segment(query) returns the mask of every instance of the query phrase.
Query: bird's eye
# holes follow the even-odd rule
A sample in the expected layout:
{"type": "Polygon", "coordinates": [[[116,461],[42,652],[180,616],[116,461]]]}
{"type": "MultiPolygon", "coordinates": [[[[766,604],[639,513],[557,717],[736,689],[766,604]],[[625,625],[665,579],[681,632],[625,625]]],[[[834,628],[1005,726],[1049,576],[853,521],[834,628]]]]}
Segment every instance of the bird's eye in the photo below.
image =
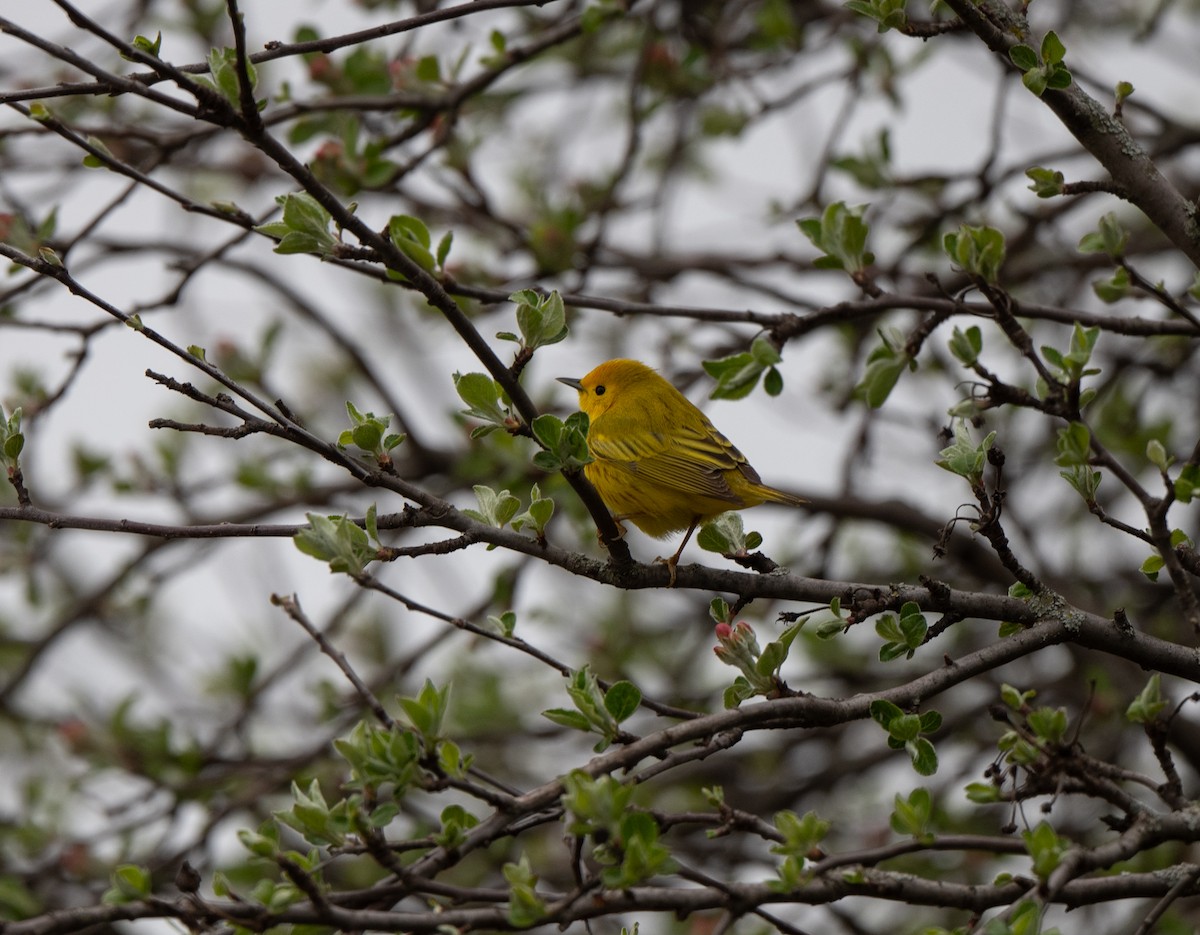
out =
{"type": "Polygon", "coordinates": [[[606,391],[606,387],[603,385],[598,385],[595,390],[595,395],[600,396],[604,395],[606,391]]]}

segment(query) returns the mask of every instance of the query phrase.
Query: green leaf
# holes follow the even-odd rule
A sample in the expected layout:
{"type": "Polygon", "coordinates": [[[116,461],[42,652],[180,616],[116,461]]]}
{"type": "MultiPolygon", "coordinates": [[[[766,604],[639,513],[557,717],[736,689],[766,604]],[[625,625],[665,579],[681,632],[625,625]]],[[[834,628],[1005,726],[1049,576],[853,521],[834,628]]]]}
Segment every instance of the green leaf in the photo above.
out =
{"type": "Polygon", "coordinates": [[[388,228],[390,238],[393,244],[422,269],[429,273],[436,267],[436,260],[430,251],[431,239],[427,226],[420,219],[407,215],[395,215],[390,218],[388,228]]]}
{"type": "Polygon", "coordinates": [[[1169,703],[1167,699],[1163,697],[1161,689],[1161,677],[1159,673],[1153,673],[1143,688],[1126,709],[1125,716],[1131,722],[1143,724],[1150,724],[1156,721],[1169,703]]]}
{"type": "Polygon", "coordinates": [[[444,270],[446,261],[453,243],[453,232],[447,232],[439,241],[436,252],[436,263],[438,268],[444,270]]]}
{"type": "Polygon", "coordinates": [[[338,246],[340,241],[328,230],[333,218],[317,200],[306,192],[285,194],[276,198],[276,203],[282,206],[282,220],[258,226],[255,230],[278,240],[275,252],[281,254],[308,253],[320,255],[330,255],[338,246]]]}
{"type": "Polygon", "coordinates": [[[1042,707],[1030,712],[1028,716],[1028,722],[1035,735],[1049,744],[1060,744],[1065,736],[1068,724],[1067,714],[1065,708],[1056,708],[1042,707]]]}
{"type": "Polygon", "coordinates": [[[430,748],[440,739],[442,727],[448,707],[450,686],[436,687],[428,678],[416,697],[398,697],[397,701],[408,719],[430,748]]]}
{"type": "Polygon", "coordinates": [[[561,708],[543,710],[540,715],[559,725],[586,732],[590,732],[591,724],[587,717],[576,710],[561,708]]]}
{"type": "Polygon", "coordinates": [[[463,411],[464,414],[498,427],[507,426],[509,419],[507,412],[501,408],[501,389],[498,383],[484,373],[473,373],[463,374],[455,373],[453,378],[458,395],[469,408],[463,411]]]}
{"type": "Polygon", "coordinates": [[[972,325],[964,332],[957,327],[954,328],[949,344],[950,352],[964,365],[970,366],[976,363],[981,352],[983,344],[980,327],[972,325]]]}
{"type": "Polygon", "coordinates": [[[724,555],[744,555],[749,552],[751,539],[756,533],[745,533],[741,514],[731,511],[720,515],[702,525],[697,537],[697,543],[704,550],[724,555]]]}
{"type": "Polygon", "coordinates": [[[706,360],[701,363],[706,372],[718,381],[710,395],[711,399],[739,399],[749,395],[757,385],[765,371],[773,386],[767,388],[769,394],[774,386],[775,392],[771,395],[777,395],[782,388],[782,379],[774,365],[782,361],[781,355],[767,335],[760,335],[753,340],[749,350],[715,360],[706,360]],[[773,370],[776,377],[769,377],[773,370]]]}
{"type": "Polygon", "coordinates": [[[1028,852],[1033,859],[1033,871],[1040,879],[1045,880],[1057,867],[1069,847],[1069,842],[1059,837],[1044,819],[1033,829],[1021,833],[1028,852]]]}
{"type": "Polygon", "coordinates": [[[1001,685],[1000,696],[1003,703],[1012,710],[1018,712],[1022,711],[1037,694],[1036,690],[1030,690],[1023,692],[1006,683],[1001,685]]]}
{"type": "Polygon", "coordinates": [[[293,536],[293,542],[297,549],[303,553],[328,563],[331,572],[360,575],[369,563],[377,558],[377,548],[370,542],[367,532],[345,516],[326,516],[310,513],[306,516],[310,525],[293,536]]]}
{"type": "Polygon", "coordinates": [[[1022,44],[1018,44],[1011,47],[1009,51],[1009,56],[1012,62],[1020,69],[1024,72],[1036,67],[1038,63],[1037,53],[1029,46],[1022,44]]]}
{"type": "Polygon", "coordinates": [[[1062,172],[1041,167],[1034,167],[1026,170],[1026,176],[1031,179],[1032,183],[1028,188],[1040,198],[1050,198],[1062,194],[1064,182],[1064,176],[1062,172]]]}
{"type": "Polygon", "coordinates": [[[509,886],[509,899],[506,913],[508,922],[515,928],[528,928],[537,924],[545,915],[545,904],[536,892],[537,877],[533,872],[526,855],[522,854],[519,863],[506,863],[501,870],[509,886]]]}
{"type": "Polygon", "coordinates": [[[906,353],[904,336],[895,329],[878,329],[881,341],[868,356],[866,370],[862,379],[855,388],[855,393],[872,408],[881,408],[905,369],[915,369],[917,362],[906,353]]]}
{"type": "Polygon", "coordinates": [[[991,432],[977,445],[973,442],[966,420],[961,420],[955,424],[955,444],[941,450],[940,457],[935,463],[939,467],[966,478],[973,486],[982,483],[983,472],[987,459],[987,453],[994,443],[996,432],[991,432]]]}
{"type": "Polygon", "coordinates": [[[1006,245],[1003,233],[996,228],[984,226],[976,227],[962,224],[956,232],[946,234],[943,239],[943,250],[960,268],[989,282],[997,282],[1006,254],[1006,245]]]}
{"type": "Polygon", "coordinates": [[[624,721],[635,712],[641,703],[642,693],[632,682],[622,680],[612,684],[604,696],[604,705],[615,721],[619,723],[624,721]]]}
{"type": "Polygon", "coordinates": [[[520,500],[506,489],[498,492],[485,485],[475,485],[473,488],[479,508],[478,510],[464,509],[463,513],[478,521],[498,529],[503,529],[515,516],[520,507],[520,500]]]}
{"type": "Polygon", "coordinates": [[[532,290],[523,290],[509,296],[510,300],[517,303],[516,318],[522,337],[522,345],[530,350],[560,342],[568,335],[564,302],[556,289],[548,295],[542,295],[532,290]]]}
{"type": "Polygon", "coordinates": [[[890,821],[892,829],[899,834],[908,835],[918,839],[925,839],[929,834],[929,825],[933,812],[932,796],[928,789],[918,788],[911,792],[906,799],[899,794],[894,795],[894,806],[890,821]]]}
{"type": "Polygon", "coordinates": [[[439,62],[436,56],[432,55],[426,55],[419,59],[414,70],[414,74],[419,81],[433,83],[441,80],[441,71],[439,62]]]}
{"type": "Polygon", "coordinates": [[[851,274],[860,273],[874,261],[874,255],[865,249],[869,228],[862,218],[868,206],[848,207],[843,201],[828,205],[820,218],[808,218],[797,221],[799,228],[818,250],[825,254],[814,263],[818,268],[841,269],[851,274]]]}
{"type": "Polygon", "coordinates": [[[1060,63],[1064,60],[1066,50],[1064,45],[1055,32],[1051,30],[1044,36],[1041,46],[1041,58],[1046,64],[1055,65],[1060,63]]]}
{"type": "Polygon", "coordinates": [[[1003,801],[1000,789],[991,783],[974,782],[967,785],[965,789],[966,795],[969,800],[978,804],[991,804],[1003,801]]]}
{"type": "Polygon", "coordinates": [[[927,738],[919,737],[904,744],[910,755],[913,767],[917,773],[923,776],[935,775],[938,768],[938,758],[934,746],[927,738]]]}
{"type": "Polygon", "coordinates": [[[1118,301],[1128,296],[1132,290],[1132,282],[1128,269],[1120,266],[1110,278],[1093,280],[1091,284],[1095,295],[1104,302],[1110,304],[1118,301]]]}
{"type": "Polygon", "coordinates": [[[1105,253],[1114,259],[1119,259],[1124,256],[1130,236],[1129,232],[1122,226],[1115,213],[1109,211],[1100,218],[1097,230],[1084,235],[1079,242],[1078,248],[1081,253],[1105,253]]]}
{"type": "Polygon", "coordinates": [[[101,898],[106,905],[113,905],[135,901],[149,897],[152,893],[152,878],[149,869],[131,864],[121,864],[111,874],[112,887],[101,898]]]}

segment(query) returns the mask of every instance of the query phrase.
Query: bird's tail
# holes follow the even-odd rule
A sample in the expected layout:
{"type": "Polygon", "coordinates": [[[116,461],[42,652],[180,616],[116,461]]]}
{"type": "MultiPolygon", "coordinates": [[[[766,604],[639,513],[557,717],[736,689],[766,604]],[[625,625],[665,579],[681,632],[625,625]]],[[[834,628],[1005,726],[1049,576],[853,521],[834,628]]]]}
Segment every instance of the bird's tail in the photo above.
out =
{"type": "Polygon", "coordinates": [[[770,502],[790,506],[797,507],[805,505],[809,503],[808,499],[793,495],[769,486],[762,485],[760,492],[766,502],[770,502]]]}

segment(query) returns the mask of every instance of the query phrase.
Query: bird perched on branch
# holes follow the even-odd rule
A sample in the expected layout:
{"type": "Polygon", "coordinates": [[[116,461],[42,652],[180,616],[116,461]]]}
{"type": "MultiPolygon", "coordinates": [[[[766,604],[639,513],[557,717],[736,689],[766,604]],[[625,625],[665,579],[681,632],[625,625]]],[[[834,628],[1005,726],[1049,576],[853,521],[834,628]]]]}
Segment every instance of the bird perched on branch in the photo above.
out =
{"type": "Polygon", "coordinates": [[[579,408],[589,417],[588,446],[593,459],[583,471],[619,524],[626,519],[649,535],[658,539],[680,530],[687,530],[677,551],[666,561],[673,586],[678,559],[697,526],[727,511],[748,508],[768,501],[796,507],[808,501],[766,485],[741,453],[692,402],[653,369],[635,360],[616,359],[600,364],[583,378],[557,378],[579,392],[579,408]]]}

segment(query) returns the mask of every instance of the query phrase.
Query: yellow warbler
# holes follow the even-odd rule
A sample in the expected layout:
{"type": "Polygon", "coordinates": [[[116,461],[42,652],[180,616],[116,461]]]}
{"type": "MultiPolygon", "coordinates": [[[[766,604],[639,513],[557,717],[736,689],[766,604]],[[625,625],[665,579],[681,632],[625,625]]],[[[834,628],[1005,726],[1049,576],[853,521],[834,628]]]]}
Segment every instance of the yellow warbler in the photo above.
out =
{"type": "Polygon", "coordinates": [[[588,445],[593,459],[583,471],[619,523],[627,519],[648,535],[659,538],[686,528],[681,546],[667,562],[674,583],[675,564],[696,526],[726,511],[747,508],[769,501],[798,507],[808,501],[765,485],[740,451],[678,390],[651,368],[635,360],[615,359],[602,363],[581,379],[557,378],[578,391],[580,408],[589,418],[588,445]]]}

